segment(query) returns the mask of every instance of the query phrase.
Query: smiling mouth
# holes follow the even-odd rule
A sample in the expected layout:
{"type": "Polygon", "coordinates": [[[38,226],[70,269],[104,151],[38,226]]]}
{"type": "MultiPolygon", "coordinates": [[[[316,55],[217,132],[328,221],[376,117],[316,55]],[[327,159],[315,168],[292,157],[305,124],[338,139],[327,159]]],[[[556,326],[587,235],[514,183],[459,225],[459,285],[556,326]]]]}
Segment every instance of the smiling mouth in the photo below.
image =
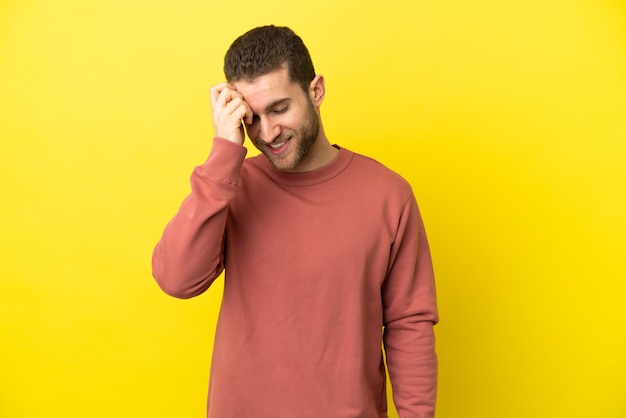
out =
{"type": "Polygon", "coordinates": [[[285,140],[278,142],[267,144],[267,146],[269,150],[272,154],[277,155],[283,152],[287,147],[289,143],[292,138],[290,137],[285,140]]]}

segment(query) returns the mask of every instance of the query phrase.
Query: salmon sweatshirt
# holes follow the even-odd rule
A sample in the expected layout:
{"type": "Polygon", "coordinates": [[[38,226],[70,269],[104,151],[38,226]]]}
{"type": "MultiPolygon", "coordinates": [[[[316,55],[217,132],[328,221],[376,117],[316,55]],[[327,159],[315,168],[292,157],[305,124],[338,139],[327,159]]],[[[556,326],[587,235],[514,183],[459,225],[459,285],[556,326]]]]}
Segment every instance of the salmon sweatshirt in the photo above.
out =
{"type": "Polygon", "coordinates": [[[339,147],[338,156],[329,164],[311,172],[289,173],[276,170],[264,155],[246,158],[246,147],[215,137],[207,162],[195,168],[191,177],[191,192],[167,226],[153,253],[153,276],[165,293],[182,299],[203,294],[224,270],[224,290],[214,341],[206,416],[212,418],[387,418],[386,369],[390,377],[394,403],[401,418],[433,418],[437,384],[437,361],[433,328],[438,319],[432,262],[424,227],[412,189],[404,179],[374,160],[339,147]]]}

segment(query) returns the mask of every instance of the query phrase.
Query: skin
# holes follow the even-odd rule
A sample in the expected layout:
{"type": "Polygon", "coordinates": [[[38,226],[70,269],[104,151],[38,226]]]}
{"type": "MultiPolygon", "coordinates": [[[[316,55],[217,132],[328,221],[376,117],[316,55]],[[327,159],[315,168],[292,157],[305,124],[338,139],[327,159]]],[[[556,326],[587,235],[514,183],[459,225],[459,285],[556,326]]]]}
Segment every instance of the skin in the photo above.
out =
{"type": "Polygon", "coordinates": [[[320,109],[325,93],[324,76],[318,75],[312,80],[306,93],[300,85],[289,80],[288,71],[284,66],[271,72],[251,80],[241,80],[231,83],[223,82],[210,89],[214,132],[215,136],[243,145],[245,137],[243,125],[245,125],[247,133],[252,142],[270,161],[277,169],[288,172],[302,172],[314,170],[324,166],[332,161],[339,151],[329,143],[321,124],[320,109]]]}

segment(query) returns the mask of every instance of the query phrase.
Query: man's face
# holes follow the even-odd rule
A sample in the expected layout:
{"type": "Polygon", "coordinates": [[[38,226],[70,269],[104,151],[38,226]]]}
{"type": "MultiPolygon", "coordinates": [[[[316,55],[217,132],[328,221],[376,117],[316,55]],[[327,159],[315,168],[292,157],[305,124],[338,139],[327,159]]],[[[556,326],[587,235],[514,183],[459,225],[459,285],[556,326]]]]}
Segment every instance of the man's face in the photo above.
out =
{"type": "Polygon", "coordinates": [[[241,80],[233,83],[251,109],[254,115],[252,124],[246,124],[247,133],[253,143],[269,160],[278,169],[284,171],[295,172],[307,170],[307,162],[314,158],[314,146],[319,134],[320,129],[319,116],[308,94],[304,92],[300,85],[289,80],[288,71],[285,67],[260,76],[251,82],[241,80]]]}

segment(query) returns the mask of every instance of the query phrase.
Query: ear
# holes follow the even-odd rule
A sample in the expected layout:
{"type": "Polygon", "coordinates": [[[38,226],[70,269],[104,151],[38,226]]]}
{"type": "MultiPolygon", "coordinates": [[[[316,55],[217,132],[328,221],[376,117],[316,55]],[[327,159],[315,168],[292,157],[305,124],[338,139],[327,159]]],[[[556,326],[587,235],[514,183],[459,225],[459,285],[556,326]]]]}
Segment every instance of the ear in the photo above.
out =
{"type": "Polygon", "coordinates": [[[325,95],[325,83],[323,75],[317,75],[311,82],[309,86],[309,95],[312,102],[315,107],[320,107],[325,95]]]}

